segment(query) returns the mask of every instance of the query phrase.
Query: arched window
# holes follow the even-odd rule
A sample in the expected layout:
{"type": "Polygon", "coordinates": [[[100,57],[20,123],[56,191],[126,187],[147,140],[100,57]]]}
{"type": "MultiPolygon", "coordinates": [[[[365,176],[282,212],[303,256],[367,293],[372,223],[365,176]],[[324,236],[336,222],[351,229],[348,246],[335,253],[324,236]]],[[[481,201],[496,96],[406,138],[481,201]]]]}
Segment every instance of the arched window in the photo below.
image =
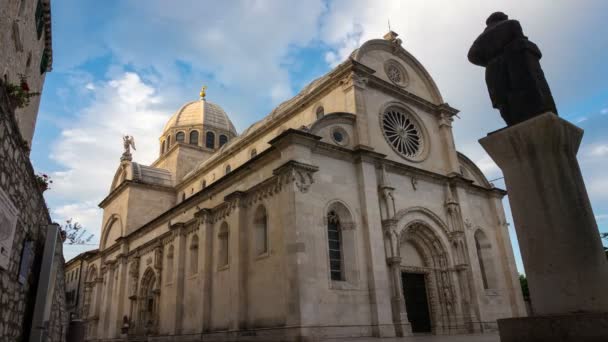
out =
{"type": "Polygon", "coordinates": [[[230,165],[226,165],[225,170],[225,174],[227,174],[231,172],[231,167],[230,165]]]}
{"type": "Polygon", "coordinates": [[[168,135],[166,140],[167,142],[166,149],[168,150],[170,148],[171,144],[171,137],[172,136],[168,135]]]}
{"type": "Polygon", "coordinates": [[[215,134],[212,132],[210,131],[206,133],[206,147],[211,149],[215,148],[215,134]]]}
{"type": "Polygon", "coordinates": [[[253,158],[257,155],[257,151],[254,147],[254,149],[252,149],[250,153],[250,157],[253,158]]]}
{"type": "Polygon", "coordinates": [[[184,201],[186,198],[186,194],[184,191],[182,194],[181,201],[184,201]]]}
{"type": "Polygon", "coordinates": [[[255,248],[256,256],[262,255],[268,252],[268,225],[267,212],[264,206],[260,205],[255,212],[254,221],[255,248]]]}
{"type": "Polygon", "coordinates": [[[320,107],[317,107],[315,114],[316,112],[316,118],[319,119],[323,117],[324,115],[324,107],[322,106],[318,106],[320,107]]]}
{"type": "Polygon", "coordinates": [[[339,215],[334,210],[328,211],[327,220],[328,239],[329,257],[331,280],[340,281],[344,279],[343,273],[342,256],[342,238],[339,215]]]}
{"type": "Polygon", "coordinates": [[[166,274],[167,284],[169,284],[173,283],[173,279],[174,261],[174,249],[173,245],[170,245],[167,254],[166,263],[167,276],[166,274]]]}
{"type": "Polygon", "coordinates": [[[176,142],[181,143],[183,143],[185,140],[185,133],[181,131],[177,133],[176,134],[176,142]]]}
{"type": "Polygon", "coordinates": [[[166,148],[165,142],[163,139],[161,146],[161,154],[164,153],[166,148]]]}
{"type": "Polygon", "coordinates": [[[219,146],[221,147],[228,142],[228,137],[225,135],[220,135],[219,138],[219,146]]]}
{"type": "Polygon", "coordinates": [[[475,233],[475,242],[478,260],[483,283],[484,289],[492,289],[496,287],[496,277],[494,271],[492,255],[491,245],[489,240],[483,231],[479,229],[475,233]]]}
{"type": "Polygon", "coordinates": [[[205,189],[207,185],[206,182],[206,180],[203,180],[201,185],[201,189],[205,189]]]}
{"type": "Polygon", "coordinates": [[[218,250],[218,268],[223,268],[229,266],[229,228],[227,223],[223,222],[220,228],[218,236],[219,243],[218,250]]]}
{"type": "Polygon", "coordinates": [[[199,132],[196,130],[194,130],[190,132],[189,143],[193,145],[198,145],[199,136],[199,132]]]}
{"type": "Polygon", "coordinates": [[[199,251],[198,244],[198,237],[195,233],[192,238],[190,246],[190,274],[192,275],[198,273],[198,249],[199,251]]]}

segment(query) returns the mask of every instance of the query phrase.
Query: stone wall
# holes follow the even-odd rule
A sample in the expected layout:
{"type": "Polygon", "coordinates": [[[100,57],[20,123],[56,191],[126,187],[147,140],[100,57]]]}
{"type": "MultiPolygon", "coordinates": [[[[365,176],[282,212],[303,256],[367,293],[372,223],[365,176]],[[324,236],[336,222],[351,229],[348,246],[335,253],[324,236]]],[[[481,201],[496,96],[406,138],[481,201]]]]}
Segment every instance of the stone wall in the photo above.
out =
{"type": "MultiPolygon", "coordinates": [[[[37,185],[33,168],[29,159],[27,146],[23,142],[19,133],[17,124],[13,114],[8,105],[4,86],[0,81],[0,186],[10,199],[18,210],[18,220],[8,270],[0,269],[0,341],[23,341],[26,337],[30,330],[37,285],[37,277],[39,273],[46,232],[45,228],[51,221],[43,196],[37,185]],[[22,253],[25,240],[32,240],[34,244],[34,256],[31,260],[30,271],[24,284],[18,281],[22,253]]],[[[48,341],[61,341],[65,339],[64,331],[67,324],[65,309],[64,277],[62,249],[59,247],[60,261],[57,273],[50,326],[51,335],[48,341]]]]}

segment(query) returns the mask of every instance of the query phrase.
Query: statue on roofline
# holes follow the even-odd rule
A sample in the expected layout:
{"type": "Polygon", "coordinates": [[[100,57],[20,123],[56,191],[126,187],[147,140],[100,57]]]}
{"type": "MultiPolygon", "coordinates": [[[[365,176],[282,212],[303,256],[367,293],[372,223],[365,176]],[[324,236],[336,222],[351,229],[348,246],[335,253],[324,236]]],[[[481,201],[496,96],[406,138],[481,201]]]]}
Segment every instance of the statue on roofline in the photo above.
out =
{"type": "Polygon", "coordinates": [[[508,19],[507,15],[501,12],[495,12],[489,16],[486,22],[487,27],[474,42],[468,53],[468,59],[472,63],[486,68],[486,82],[493,107],[499,110],[502,117],[509,127],[546,112],[551,112],[557,115],[557,110],[549,87],[539,62],[542,56],[539,48],[524,35],[520,23],[516,20],[508,19]]]}
{"type": "Polygon", "coordinates": [[[130,154],[130,149],[132,146],[133,150],[136,150],[135,145],[134,138],[133,136],[125,135],[123,138],[124,153],[126,154],[130,154]]]}
{"type": "Polygon", "coordinates": [[[124,135],[123,138],[123,143],[124,151],[121,160],[125,161],[126,160],[130,161],[132,160],[131,149],[136,150],[135,145],[134,136],[124,135]]]}

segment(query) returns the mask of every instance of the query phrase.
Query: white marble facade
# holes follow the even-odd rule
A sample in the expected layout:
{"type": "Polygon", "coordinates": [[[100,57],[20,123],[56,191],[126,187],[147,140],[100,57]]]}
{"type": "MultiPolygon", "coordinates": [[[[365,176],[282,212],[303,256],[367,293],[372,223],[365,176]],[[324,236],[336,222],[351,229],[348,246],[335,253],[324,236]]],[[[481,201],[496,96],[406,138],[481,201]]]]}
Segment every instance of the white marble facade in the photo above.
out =
{"type": "Polygon", "coordinates": [[[156,340],[286,340],[313,341],[328,337],[399,336],[425,331],[440,335],[495,330],[497,318],[525,315],[525,311],[501,200],[506,192],[493,187],[469,159],[456,151],[452,133],[452,118],[458,111],[444,102],[432,78],[418,61],[404,49],[391,32],[382,39],[370,40],[354,51],[350,58],[311,84],[239,135],[222,108],[203,99],[185,104],[167,123],[159,140],[160,156],[150,167],[123,157],[107,197],[99,204],[104,210],[100,252],[87,266],[83,314],[87,323],[87,336],[91,341],[119,338],[126,321],[129,336],[147,335],[156,340]]]}

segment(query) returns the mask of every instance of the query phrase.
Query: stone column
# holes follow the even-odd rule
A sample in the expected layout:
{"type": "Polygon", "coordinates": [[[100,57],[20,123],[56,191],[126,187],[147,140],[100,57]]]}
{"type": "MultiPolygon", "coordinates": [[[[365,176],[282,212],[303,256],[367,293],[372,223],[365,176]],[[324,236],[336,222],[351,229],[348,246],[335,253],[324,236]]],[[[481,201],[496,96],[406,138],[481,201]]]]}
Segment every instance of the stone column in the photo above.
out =
{"type": "Polygon", "coordinates": [[[461,298],[460,309],[462,315],[462,320],[468,332],[478,332],[480,327],[476,327],[474,323],[479,320],[475,310],[473,295],[471,289],[473,286],[473,277],[470,263],[468,247],[465,236],[464,227],[464,222],[458,198],[455,194],[450,183],[446,183],[446,195],[445,206],[448,228],[450,231],[449,237],[454,255],[454,267],[456,271],[456,277],[461,293],[457,296],[461,298]]]}
{"type": "Polygon", "coordinates": [[[201,333],[210,332],[212,311],[212,292],[211,288],[212,286],[213,264],[214,266],[213,257],[214,253],[213,248],[214,235],[212,218],[210,209],[201,209],[195,216],[199,218],[200,224],[202,225],[201,234],[202,239],[200,243],[202,253],[204,253],[202,289],[202,312],[201,333]]]}
{"type": "Polygon", "coordinates": [[[249,245],[249,232],[251,228],[247,223],[246,216],[246,209],[244,205],[244,199],[245,193],[240,191],[236,191],[225,196],[224,200],[229,203],[231,208],[230,215],[233,216],[233,226],[236,228],[231,231],[234,237],[230,240],[236,242],[235,246],[230,250],[236,252],[232,254],[235,261],[232,266],[230,271],[234,281],[233,306],[233,311],[235,319],[232,321],[234,325],[232,328],[236,330],[244,330],[248,328],[247,324],[248,310],[248,293],[249,245]]]}
{"type": "Polygon", "coordinates": [[[188,304],[183,302],[184,296],[184,291],[186,272],[185,268],[187,247],[186,242],[186,227],[182,222],[171,225],[170,227],[174,235],[174,256],[173,275],[175,290],[174,289],[175,301],[175,311],[173,330],[175,335],[179,335],[182,331],[183,315],[183,307],[188,304]]]}
{"type": "Polygon", "coordinates": [[[355,166],[357,173],[360,200],[361,214],[363,218],[362,233],[365,249],[365,257],[368,275],[368,285],[370,293],[371,311],[371,322],[373,337],[392,337],[396,334],[391,307],[391,280],[386,263],[386,256],[382,228],[382,220],[379,203],[377,173],[375,164],[377,159],[385,156],[365,149],[357,149],[356,153],[355,166]]]}
{"type": "MultiPolygon", "coordinates": [[[[118,302],[117,304],[117,313],[114,317],[115,327],[112,328],[115,332],[115,336],[120,336],[121,332],[121,328],[123,323],[123,317],[129,314],[126,311],[125,305],[125,301],[127,298],[127,280],[128,276],[127,269],[127,256],[123,253],[117,257],[118,291],[114,300],[118,302]]],[[[123,251],[127,252],[126,245],[123,245],[123,251]]]]}
{"type": "Polygon", "coordinates": [[[502,341],[564,340],[589,341],[608,340],[608,264],[601,243],[597,227],[576,157],[583,133],[581,129],[551,113],[546,113],[521,123],[493,133],[480,140],[481,144],[502,170],[504,174],[523,261],[527,274],[531,298],[536,317],[498,320],[502,341]]]}
{"type": "Polygon", "coordinates": [[[357,116],[357,123],[356,127],[358,140],[358,144],[366,146],[370,144],[369,129],[368,124],[367,111],[364,92],[365,88],[366,88],[368,79],[352,71],[350,74],[340,81],[345,99],[345,107],[347,112],[354,112],[357,116]]]}
{"type": "Polygon", "coordinates": [[[309,190],[315,181],[314,175],[318,170],[317,166],[290,160],[272,171],[277,178],[278,188],[277,199],[282,205],[280,222],[284,224],[283,240],[285,253],[285,262],[288,291],[286,295],[287,309],[286,326],[297,327],[288,334],[299,340],[309,340],[315,335],[315,331],[309,327],[318,327],[319,323],[317,312],[318,306],[315,302],[319,295],[314,291],[317,284],[315,277],[313,250],[314,232],[310,231],[315,224],[314,200],[309,190]]]}
{"type": "Polygon", "coordinates": [[[129,333],[135,332],[138,327],[138,322],[137,303],[138,298],[137,294],[138,290],[139,274],[139,262],[140,258],[136,256],[131,259],[129,266],[129,271],[128,275],[129,281],[129,307],[130,329],[129,333]]]}
{"type": "Polygon", "coordinates": [[[401,258],[399,250],[399,244],[400,244],[397,227],[397,221],[395,218],[396,208],[393,193],[395,188],[391,186],[387,175],[385,166],[381,165],[381,182],[379,186],[379,192],[381,196],[382,204],[385,209],[384,218],[382,221],[382,227],[384,236],[386,259],[390,275],[392,287],[392,292],[391,303],[393,319],[395,326],[395,331],[397,336],[406,336],[411,335],[411,327],[408,321],[402,284],[401,273],[401,258]]]}
{"type": "Polygon", "coordinates": [[[458,159],[453,136],[451,124],[453,120],[452,116],[456,115],[457,111],[446,104],[441,104],[441,111],[439,123],[439,130],[441,138],[443,142],[443,146],[445,153],[445,159],[448,163],[447,168],[447,174],[459,174],[460,170],[460,165],[458,159]]]}

